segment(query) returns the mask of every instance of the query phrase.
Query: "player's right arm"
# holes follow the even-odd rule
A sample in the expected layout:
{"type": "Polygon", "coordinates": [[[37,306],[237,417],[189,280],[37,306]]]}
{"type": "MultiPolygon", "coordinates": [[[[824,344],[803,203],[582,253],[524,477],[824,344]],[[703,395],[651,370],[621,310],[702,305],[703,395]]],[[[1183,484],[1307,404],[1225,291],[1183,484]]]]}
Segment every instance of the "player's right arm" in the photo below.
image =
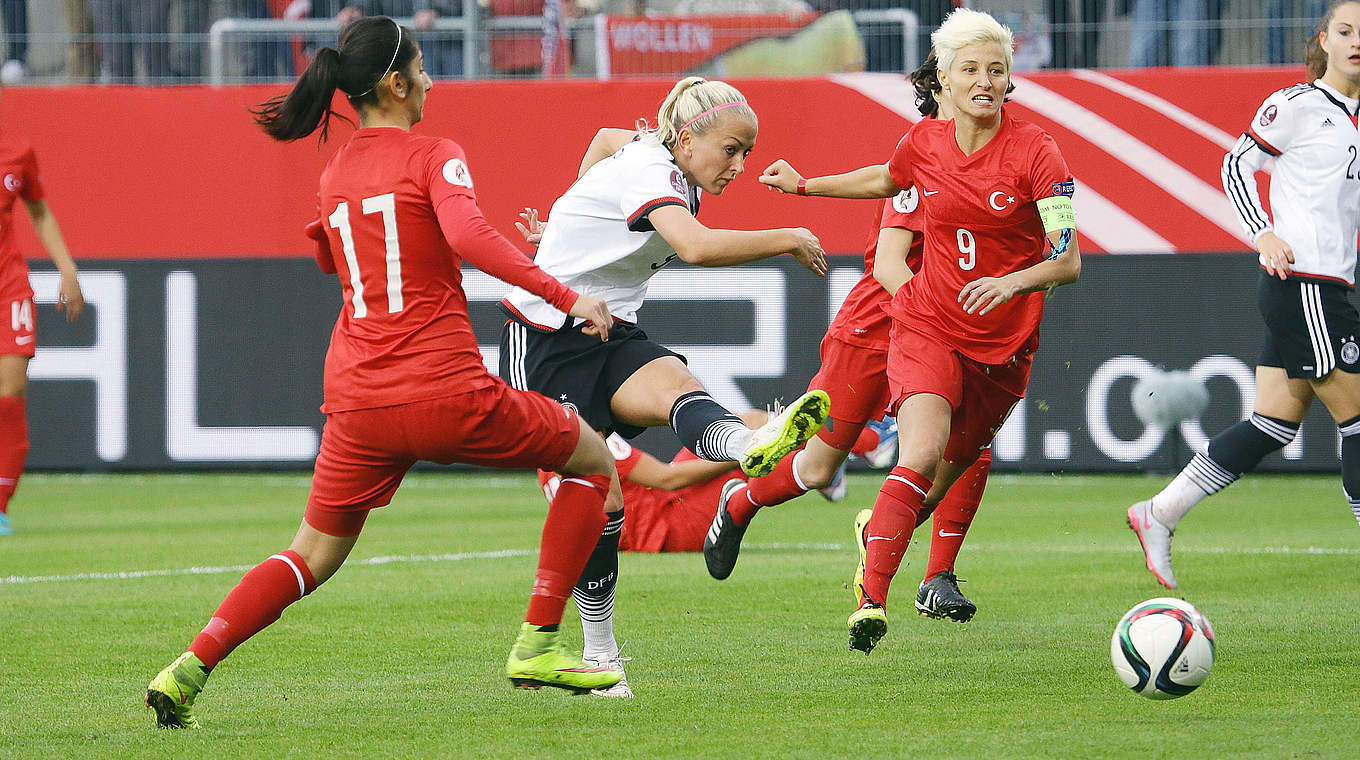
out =
{"type": "Polygon", "coordinates": [[[894,294],[915,274],[907,265],[907,257],[914,238],[914,231],[899,227],[885,227],[879,231],[874,263],[873,276],[889,294],[894,294]]]}
{"type": "Polygon", "coordinates": [[[701,459],[687,460],[665,463],[648,454],[639,451],[641,456],[624,479],[648,488],[671,491],[710,481],[733,469],[735,465],[731,462],[713,462],[701,459]]]}
{"type": "Polygon", "coordinates": [[[823,277],[827,270],[824,252],[817,237],[805,228],[787,228],[745,231],[709,228],[697,220],[686,206],[671,204],[652,210],[647,217],[655,229],[671,246],[681,260],[694,265],[709,267],[734,266],[787,253],[815,274],[823,277]]]}

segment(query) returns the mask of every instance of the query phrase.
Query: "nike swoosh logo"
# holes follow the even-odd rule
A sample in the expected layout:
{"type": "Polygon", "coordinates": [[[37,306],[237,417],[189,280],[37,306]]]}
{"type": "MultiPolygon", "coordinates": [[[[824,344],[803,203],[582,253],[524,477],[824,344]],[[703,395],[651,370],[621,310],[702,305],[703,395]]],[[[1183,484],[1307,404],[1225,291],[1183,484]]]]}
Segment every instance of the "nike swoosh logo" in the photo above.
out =
{"type": "Polygon", "coordinates": [[[15,338],[15,343],[18,345],[24,345],[34,342],[35,336],[19,336],[15,338]]]}
{"type": "Polygon", "coordinates": [[[942,529],[937,532],[940,537],[956,537],[963,536],[963,533],[947,532],[942,529]]]}
{"type": "Polygon", "coordinates": [[[880,536],[873,536],[871,535],[866,538],[866,544],[878,540],[890,540],[890,537],[880,536]]]}
{"type": "Polygon", "coordinates": [[[939,190],[934,190],[936,191],[923,191],[923,195],[926,196],[930,196],[936,194],[940,192],[939,190]]]}

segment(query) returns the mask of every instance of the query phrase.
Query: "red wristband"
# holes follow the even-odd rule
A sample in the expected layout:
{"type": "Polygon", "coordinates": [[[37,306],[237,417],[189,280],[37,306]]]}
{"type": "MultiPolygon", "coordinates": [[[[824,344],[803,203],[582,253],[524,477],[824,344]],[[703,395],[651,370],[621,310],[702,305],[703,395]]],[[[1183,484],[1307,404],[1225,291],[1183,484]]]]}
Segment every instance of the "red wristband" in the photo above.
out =
{"type": "Polygon", "coordinates": [[[802,196],[806,196],[808,195],[806,187],[807,185],[807,180],[801,177],[797,184],[796,194],[802,196]]]}

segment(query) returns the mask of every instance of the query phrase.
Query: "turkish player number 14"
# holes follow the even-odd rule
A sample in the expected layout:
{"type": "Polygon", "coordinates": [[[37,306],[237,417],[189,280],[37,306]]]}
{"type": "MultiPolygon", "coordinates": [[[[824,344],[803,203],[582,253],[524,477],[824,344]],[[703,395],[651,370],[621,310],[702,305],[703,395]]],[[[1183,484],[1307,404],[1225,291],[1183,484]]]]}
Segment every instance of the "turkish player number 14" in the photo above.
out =
{"type": "MultiPolygon", "coordinates": [[[[387,298],[389,314],[400,312],[404,309],[399,239],[397,235],[395,193],[386,194],[365,198],[361,202],[363,215],[380,214],[384,230],[387,298]]],[[[350,282],[353,293],[352,303],[354,319],[367,317],[367,307],[349,214],[349,203],[342,200],[328,219],[330,227],[337,230],[341,238],[344,255],[350,274],[350,282]]]]}

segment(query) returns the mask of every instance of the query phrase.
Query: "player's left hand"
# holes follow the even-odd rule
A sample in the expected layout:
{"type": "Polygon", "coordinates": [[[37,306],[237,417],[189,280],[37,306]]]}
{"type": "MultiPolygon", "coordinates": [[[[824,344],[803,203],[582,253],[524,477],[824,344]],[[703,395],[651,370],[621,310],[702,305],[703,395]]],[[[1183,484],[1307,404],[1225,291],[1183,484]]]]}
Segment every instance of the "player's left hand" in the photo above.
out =
{"type": "Polygon", "coordinates": [[[68,322],[74,322],[81,316],[85,303],[76,275],[62,275],[59,290],[59,295],[56,307],[57,311],[64,311],[68,322]]]}
{"type": "Polygon", "coordinates": [[[519,215],[521,222],[515,222],[515,227],[524,237],[528,243],[538,247],[547,224],[539,220],[537,208],[526,207],[519,215]]]}
{"type": "Polygon", "coordinates": [[[962,288],[957,299],[962,303],[964,311],[969,314],[985,315],[997,306],[1006,303],[1016,294],[1019,288],[1004,277],[1000,278],[984,277],[969,283],[962,288]]]}

